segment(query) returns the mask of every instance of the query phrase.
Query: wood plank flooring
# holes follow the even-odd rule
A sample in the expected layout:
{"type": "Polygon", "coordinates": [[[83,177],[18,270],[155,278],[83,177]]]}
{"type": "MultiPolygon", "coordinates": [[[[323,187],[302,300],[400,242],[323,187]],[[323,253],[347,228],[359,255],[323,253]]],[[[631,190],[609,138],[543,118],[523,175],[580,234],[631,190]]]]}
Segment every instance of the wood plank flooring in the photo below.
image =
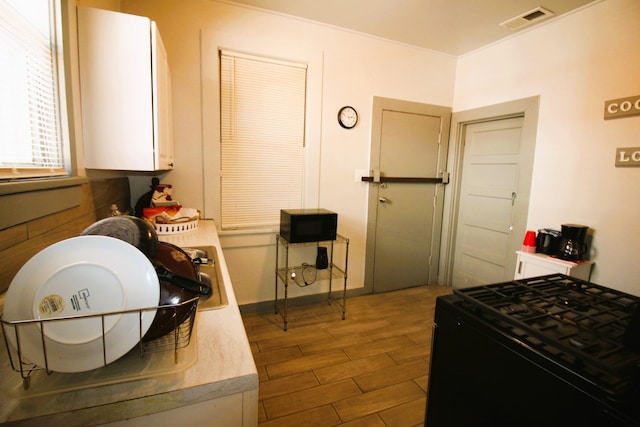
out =
{"type": "Polygon", "coordinates": [[[422,426],[424,421],[434,309],[437,296],[451,293],[451,288],[430,285],[380,294],[368,295],[347,299],[346,319],[342,321],[337,304],[321,303],[289,309],[289,331],[283,331],[281,317],[272,312],[243,314],[243,319],[259,374],[259,422],[261,427],[284,426],[368,426],[404,427],[422,426]]]}

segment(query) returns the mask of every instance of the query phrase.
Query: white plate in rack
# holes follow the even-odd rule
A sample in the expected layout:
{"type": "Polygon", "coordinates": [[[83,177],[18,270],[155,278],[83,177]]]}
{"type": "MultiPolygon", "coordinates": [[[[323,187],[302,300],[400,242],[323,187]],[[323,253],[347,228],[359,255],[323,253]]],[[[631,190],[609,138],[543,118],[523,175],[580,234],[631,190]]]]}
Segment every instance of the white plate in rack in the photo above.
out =
{"type": "Polygon", "coordinates": [[[3,317],[7,339],[16,352],[19,344],[22,359],[55,372],[80,372],[95,369],[118,359],[134,347],[149,328],[154,318],[159,299],[159,281],[153,266],[143,253],[130,244],[112,237],[91,235],[71,238],[52,245],[39,252],[24,265],[13,279],[6,295],[3,317]]]}

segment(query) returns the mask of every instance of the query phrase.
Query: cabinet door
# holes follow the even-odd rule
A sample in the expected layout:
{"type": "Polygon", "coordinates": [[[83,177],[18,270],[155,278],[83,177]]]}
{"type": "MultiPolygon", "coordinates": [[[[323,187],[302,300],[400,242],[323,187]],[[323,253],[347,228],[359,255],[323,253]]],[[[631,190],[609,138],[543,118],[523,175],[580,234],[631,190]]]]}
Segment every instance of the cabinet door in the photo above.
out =
{"type": "Polygon", "coordinates": [[[240,427],[248,424],[243,423],[243,415],[242,394],[235,394],[173,409],[155,413],[122,421],[104,424],[105,427],[146,427],[150,426],[159,427],[174,427],[182,425],[187,421],[186,425],[193,426],[234,427],[240,427]]]}
{"type": "Polygon", "coordinates": [[[164,47],[156,49],[154,42],[160,38],[152,35],[158,32],[148,18],[87,7],[78,7],[78,37],[85,164],[86,168],[147,171],[166,169],[173,160],[168,145],[172,145],[172,131],[167,131],[165,126],[171,126],[170,106],[163,107],[166,102],[170,103],[170,87],[168,69],[164,47]],[[167,154],[161,154],[157,144],[162,140],[167,154]],[[159,53],[160,59],[156,58],[155,52],[159,53]]]}
{"type": "Polygon", "coordinates": [[[173,168],[174,155],[173,150],[172,102],[171,91],[171,80],[166,51],[155,22],[151,22],[153,91],[154,131],[154,159],[156,168],[165,170],[173,168]]]}

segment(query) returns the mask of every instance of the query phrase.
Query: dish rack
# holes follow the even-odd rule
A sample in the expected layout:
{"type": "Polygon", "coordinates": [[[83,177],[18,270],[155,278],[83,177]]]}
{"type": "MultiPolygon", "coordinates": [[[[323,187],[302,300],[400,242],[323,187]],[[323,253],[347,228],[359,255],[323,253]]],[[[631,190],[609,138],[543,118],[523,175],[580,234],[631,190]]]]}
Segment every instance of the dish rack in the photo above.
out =
{"type": "Polygon", "coordinates": [[[179,304],[165,305],[138,309],[108,312],[97,314],[41,319],[10,321],[5,320],[0,316],[3,336],[11,367],[13,371],[20,373],[23,383],[23,387],[26,391],[30,385],[31,374],[40,370],[46,370],[47,374],[54,372],[49,370],[47,364],[48,359],[44,331],[47,323],[65,321],[71,322],[89,318],[102,318],[102,336],[96,339],[102,339],[103,367],[107,365],[107,352],[104,326],[106,317],[110,316],[137,313],[139,320],[138,325],[139,340],[137,346],[141,358],[146,354],[170,351],[174,353],[174,363],[178,364],[178,350],[187,347],[191,341],[199,297],[195,297],[179,304]],[[174,328],[171,332],[152,340],[147,341],[143,340],[142,325],[143,314],[154,310],[157,314],[163,311],[172,312],[176,320],[177,310],[186,306],[189,312],[188,317],[174,328]],[[42,345],[42,352],[45,362],[45,366],[39,366],[27,360],[20,350],[20,341],[18,332],[21,328],[35,324],[39,326],[42,345]],[[15,347],[10,345],[7,334],[12,334],[16,343],[15,347]]]}

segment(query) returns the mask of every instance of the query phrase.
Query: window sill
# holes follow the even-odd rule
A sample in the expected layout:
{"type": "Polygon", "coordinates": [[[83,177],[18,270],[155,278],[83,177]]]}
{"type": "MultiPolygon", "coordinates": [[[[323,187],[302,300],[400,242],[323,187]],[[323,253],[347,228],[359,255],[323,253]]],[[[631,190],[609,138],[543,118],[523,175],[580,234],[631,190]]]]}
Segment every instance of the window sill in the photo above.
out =
{"type": "Polygon", "coordinates": [[[223,236],[232,235],[250,235],[267,234],[271,234],[279,232],[278,225],[273,227],[248,228],[228,229],[217,229],[218,235],[225,235],[223,236]]]}
{"type": "Polygon", "coordinates": [[[0,211],[4,213],[0,217],[0,230],[55,213],[80,205],[82,201],[82,192],[81,185],[88,182],[87,177],[74,177],[70,178],[64,178],[41,180],[33,180],[17,182],[6,182],[0,183],[0,211]]]}
{"type": "Polygon", "coordinates": [[[84,177],[67,177],[63,178],[51,178],[39,180],[37,179],[21,181],[14,181],[0,182],[0,196],[43,190],[49,190],[58,188],[62,188],[81,185],[88,182],[88,178],[84,177]]]}
{"type": "Polygon", "coordinates": [[[222,230],[218,230],[219,238],[223,249],[242,248],[264,246],[273,246],[275,243],[275,236],[279,231],[278,227],[268,228],[260,227],[262,228],[248,229],[222,230]]]}

